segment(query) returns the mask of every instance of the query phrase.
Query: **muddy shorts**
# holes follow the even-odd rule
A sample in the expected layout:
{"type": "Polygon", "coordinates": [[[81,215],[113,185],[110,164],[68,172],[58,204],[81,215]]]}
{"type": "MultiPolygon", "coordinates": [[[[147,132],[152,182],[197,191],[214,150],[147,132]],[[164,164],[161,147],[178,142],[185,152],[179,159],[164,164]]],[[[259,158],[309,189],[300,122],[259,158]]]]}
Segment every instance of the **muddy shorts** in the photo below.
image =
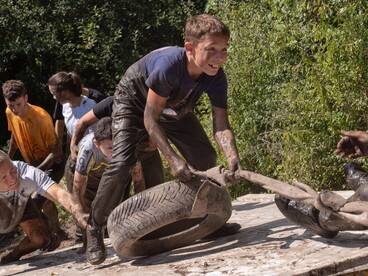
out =
{"type": "MultiPolygon", "coordinates": [[[[20,221],[21,222],[23,222],[31,219],[35,219],[37,218],[42,219],[42,215],[40,209],[37,205],[35,201],[35,200],[30,197],[29,196],[24,212],[20,221]]],[[[47,200],[46,197],[45,199],[47,200]]]]}

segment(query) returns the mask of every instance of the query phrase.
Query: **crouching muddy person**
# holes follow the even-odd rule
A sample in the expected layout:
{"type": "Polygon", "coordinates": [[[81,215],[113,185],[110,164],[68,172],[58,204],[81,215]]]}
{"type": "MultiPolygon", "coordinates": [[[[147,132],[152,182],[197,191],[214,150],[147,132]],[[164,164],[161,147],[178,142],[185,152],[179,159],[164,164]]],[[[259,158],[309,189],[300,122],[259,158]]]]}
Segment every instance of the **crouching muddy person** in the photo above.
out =
{"type": "MultiPolygon", "coordinates": [[[[354,230],[364,230],[368,229],[368,173],[358,162],[350,162],[345,165],[344,170],[347,186],[355,192],[351,197],[345,199],[332,192],[326,191],[320,193],[317,198],[315,206],[309,206],[301,202],[289,199],[280,195],[276,195],[275,202],[280,211],[290,220],[302,226],[316,234],[326,238],[332,238],[336,236],[339,231],[354,230]]],[[[363,131],[341,131],[344,136],[337,144],[336,153],[340,157],[353,159],[368,156],[368,133],[363,131]]]]}
{"type": "MultiPolygon", "coordinates": [[[[79,144],[77,160],[74,175],[72,193],[74,198],[82,207],[86,214],[90,212],[91,205],[96,195],[101,177],[107,166],[109,165],[112,154],[112,134],[111,125],[112,121],[111,117],[105,117],[98,121],[95,128],[94,133],[87,134],[80,142],[79,144]]],[[[81,229],[83,241],[83,247],[76,252],[79,254],[84,253],[86,245],[85,232],[81,229]]]]}
{"type": "Polygon", "coordinates": [[[279,195],[275,195],[275,203],[283,215],[288,219],[314,233],[325,238],[333,238],[341,231],[368,230],[368,174],[357,162],[349,162],[344,168],[347,186],[354,191],[353,195],[346,199],[331,191],[323,191],[317,194],[315,206],[307,205],[300,201],[291,200],[286,197],[279,195]]]}
{"type": "Polygon", "coordinates": [[[23,256],[36,250],[41,249],[46,246],[50,240],[46,224],[39,209],[35,204],[31,197],[32,192],[36,192],[55,202],[59,203],[67,209],[75,218],[82,227],[86,227],[86,214],[83,213],[81,206],[73,201],[71,194],[59,186],[49,177],[44,172],[21,161],[11,161],[4,151],[0,151],[0,233],[7,233],[13,230],[19,225],[26,235],[16,247],[1,258],[0,264],[5,264],[19,260],[23,256]]]}

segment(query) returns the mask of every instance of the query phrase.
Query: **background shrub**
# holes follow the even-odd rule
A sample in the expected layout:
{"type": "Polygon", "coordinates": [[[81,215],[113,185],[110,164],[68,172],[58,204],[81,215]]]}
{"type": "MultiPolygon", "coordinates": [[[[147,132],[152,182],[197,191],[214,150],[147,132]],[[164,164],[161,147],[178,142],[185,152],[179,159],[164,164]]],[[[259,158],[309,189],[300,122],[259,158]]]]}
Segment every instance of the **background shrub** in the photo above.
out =
{"type": "MultiPolygon", "coordinates": [[[[2,0],[0,7],[0,84],[9,79],[21,79],[28,89],[30,102],[41,106],[52,113],[54,102],[46,86],[48,78],[53,74],[59,71],[76,71],[82,78],[86,87],[94,88],[109,95],[113,94],[117,83],[128,66],[153,49],[169,45],[183,45],[183,37],[184,25],[188,17],[195,14],[203,13],[207,1],[193,0],[182,1],[172,0],[147,0],[141,1],[119,0],[108,0],[104,1],[88,0],[73,1],[69,0],[52,1],[46,0],[2,0]]],[[[0,145],[4,145],[9,136],[6,123],[1,123],[0,128],[0,145]]],[[[0,120],[6,122],[5,113],[0,111],[0,120]]],[[[5,102],[0,99],[0,109],[5,110],[5,102]]]]}
{"type": "MultiPolygon", "coordinates": [[[[208,10],[219,15],[231,29],[230,57],[225,67],[230,83],[230,107],[231,121],[236,135],[244,168],[281,180],[290,181],[295,178],[312,186],[317,189],[344,189],[343,165],[347,162],[335,156],[334,151],[341,136],[340,130],[367,130],[367,108],[368,32],[367,1],[271,1],[214,1],[208,2],[208,10]]],[[[248,191],[245,184],[235,190],[234,194],[248,191]]]]}
{"type": "MultiPolygon", "coordinates": [[[[347,162],[335,156],[334,151],[337,143],[341,136],[340,130],[367,130],[367,82],[368,34],[367,1],[327,0],[256,0],[235,1],[227,0],[196,1],[158,0],[133,1],[123,0],[106,1],[84,0],[79,1],[63,0],[57,2],[45,0],[3,0],[0,6],[0,84],[9,79],[20,79],[24,81],[29,91],[31,103],[37,104],[52,112],[54,103],[46,87],[47,79],[59,70],[77,71],[82,77],[86,86],[95,88],[111,96],[121,75],[129,65],[152,49],[167,45],[182,45],[184,24],[189,16],[205,11],[219,16],[231,29],[230,57],[225,67],[229,81],[229,104],[231,120],[244,168],[284,181],[290,181],[295,178],[312,186],[316,189],[344,189],[343,164],[347,162]]],[[[204,97],[196,109],[211,138],[212,124],[208,99],[204,97]]],[[[259,186],[244,182],[231,190],[234,197],[250,192],[263,191],[259,186]]],[[[0,127],[0,145],[4,145],[9,136],[6,124],[2,123],[0,127]]],[[[219,163],[226,164],[224,158],[219,154],[219,163]]],[[[0,112],[0,120],[5,121],[4,112],[0,112]]],[[[5,109],[4,101],[0,101],[1,110],[5,109]]]]}

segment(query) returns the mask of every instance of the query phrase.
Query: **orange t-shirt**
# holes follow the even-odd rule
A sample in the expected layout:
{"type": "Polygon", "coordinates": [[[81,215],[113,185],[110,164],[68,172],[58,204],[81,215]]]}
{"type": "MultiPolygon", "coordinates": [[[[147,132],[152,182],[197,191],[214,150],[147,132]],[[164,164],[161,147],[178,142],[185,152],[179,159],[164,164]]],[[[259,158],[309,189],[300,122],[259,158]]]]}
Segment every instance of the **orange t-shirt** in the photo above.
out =
{"type": "Polygon", "coordinates": [[[9,108],[6,108],[6,113],[8,125],[8,130],[12,132],[17,146],[20,151],[22,156],[27,163],[34,166],[37,166],[42,163],[45,158],[49,155],[53,147],[55,147],[57,143],[57,138],[55,133],[52,119],[48,112],[43,109],[43,108],[29,104],[30,108],[26,115],[23,117],[17,116],[12,113],[9,108]]]}

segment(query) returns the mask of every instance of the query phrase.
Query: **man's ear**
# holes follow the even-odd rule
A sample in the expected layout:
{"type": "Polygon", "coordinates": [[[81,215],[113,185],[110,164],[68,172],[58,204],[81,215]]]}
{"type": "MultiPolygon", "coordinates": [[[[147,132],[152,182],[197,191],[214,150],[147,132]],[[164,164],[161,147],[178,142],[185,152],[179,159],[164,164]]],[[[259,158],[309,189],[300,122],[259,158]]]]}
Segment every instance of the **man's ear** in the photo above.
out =
{"type": "Polygon", "coordinates": [[[25,94],[24,98],[27,103],[28,101],[28,94],[25,94]]]}
{"type": "Polygon", "coordinates": [[[186,52],[190,54],[192,53],[193,49],[193,43],[191,42],[185,42],[184,47],[186,52]]]}
{"type": "Polygon", "coordinates": [[[96,147],[98,150],[100,146],[96,139],[93,139],[93,143],[96,147]]]}

